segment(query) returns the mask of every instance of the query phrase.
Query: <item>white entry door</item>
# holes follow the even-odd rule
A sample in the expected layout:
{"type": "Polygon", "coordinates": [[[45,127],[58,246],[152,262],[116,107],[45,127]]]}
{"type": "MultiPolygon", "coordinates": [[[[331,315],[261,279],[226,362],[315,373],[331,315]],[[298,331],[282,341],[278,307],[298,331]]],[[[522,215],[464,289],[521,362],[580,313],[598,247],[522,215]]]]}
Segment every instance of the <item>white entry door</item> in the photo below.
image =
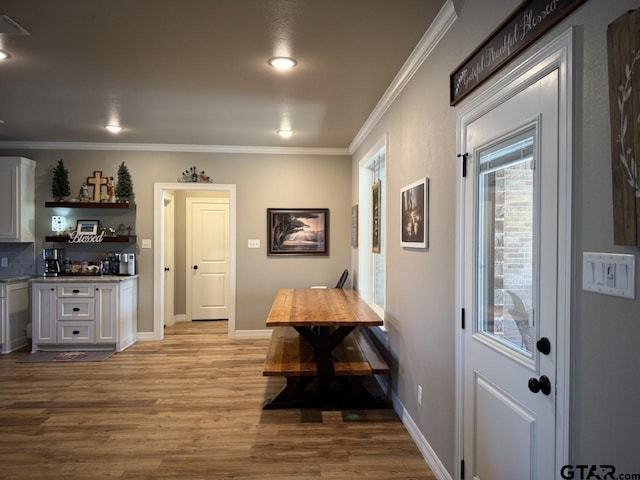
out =
{"type": "Polygon", "coordinates": [[[229,265],[229,198],[187,198],[187,262],[187,316],[192,320],[205,320],[228,319],[230,310],[229,265]]]}
{"type": "Polygon", "coordinates": [[[464,376],[463,452],[465,477],[477,480],[526,480],[555,478],[556,374],[556,346],[558,259],[558,217],[559,137],[558,133],[559,89],[559,73],[555,70],[467,125],[465,130],[468,159],[467,177],[465,181],[464,304],[466,323],[463,336],[464,376]]]}

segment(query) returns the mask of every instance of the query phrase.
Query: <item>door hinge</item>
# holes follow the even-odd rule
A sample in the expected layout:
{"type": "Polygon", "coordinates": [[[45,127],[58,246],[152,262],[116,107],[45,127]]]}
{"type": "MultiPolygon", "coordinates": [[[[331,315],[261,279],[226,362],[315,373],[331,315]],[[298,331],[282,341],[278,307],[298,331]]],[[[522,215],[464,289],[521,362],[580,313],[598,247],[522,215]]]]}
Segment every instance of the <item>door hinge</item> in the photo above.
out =
{"type": "Polygon", "coordinates": [[[458,154],[457,156],[458,158],[462,158],[462,176],[463,178],[466,177],[467,169],[467,165],[468,153],[463,153],[465,154],[458,154]]]}
{"type": "Polygon", "coordinates": [[[465,480],[465,463],[463,458],[460,463],[460,478],[461,480],[465,480]]]}
{"type": "Polygon", "coordinates": [[[461,310],[461,327],[464,331],[465,327],[465,310],[463,307],[461,310]]]}

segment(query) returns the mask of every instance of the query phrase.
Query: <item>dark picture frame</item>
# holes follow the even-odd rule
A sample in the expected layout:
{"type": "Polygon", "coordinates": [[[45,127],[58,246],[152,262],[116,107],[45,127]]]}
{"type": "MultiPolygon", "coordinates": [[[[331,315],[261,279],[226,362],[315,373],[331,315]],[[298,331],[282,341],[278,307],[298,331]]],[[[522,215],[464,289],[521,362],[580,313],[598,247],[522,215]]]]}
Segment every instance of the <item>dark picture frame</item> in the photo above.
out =
{"type": "Polygon", "coordinates": [[[428,225],[429,221],[428,214],[429,184],[429,178],[423,178],[406,186],[401,189],[401,221],[402,225],[401,238],[401,243],[402,247],[416,248],[428,248],[428,225]]]}
{"type": "Polygon", "coordinates": [[[353,205],[351,212],[351,242],[352,248],[358,248],[359,221],[358,217],[358,213],[359,209],[358,205],[353,205]]]}
{"type": "Polygon", "coordinates": [[[267,208],[267,217],[268,255],[298,255],[327,256],[329,251],[329,209],[323,208],[267,208]]]}
{"type": "Polygon", "coordinates": [[[98,234],[99,220],[77,220],[76,229],[76,236],[81,236],[92,235],[94,236],[98,234]]]}
{"type": "Polygon", "coordinates": [[[380,253],[380,240],[381,220],[381,181],[376,181],[372,186],[372,253],[380,253]]]}

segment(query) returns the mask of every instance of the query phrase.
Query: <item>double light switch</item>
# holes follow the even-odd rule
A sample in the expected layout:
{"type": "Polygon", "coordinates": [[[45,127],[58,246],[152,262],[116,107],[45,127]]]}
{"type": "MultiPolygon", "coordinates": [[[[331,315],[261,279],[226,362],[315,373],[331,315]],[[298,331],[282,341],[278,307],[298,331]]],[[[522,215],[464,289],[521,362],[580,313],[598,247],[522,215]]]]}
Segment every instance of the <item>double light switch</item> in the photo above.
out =
{"type": "Polygon", "coordinates": [[[633,299],[635,298],[635,255],[583,252],[583,290],[591,291],[607,295],[610,295],[633,299]]]}

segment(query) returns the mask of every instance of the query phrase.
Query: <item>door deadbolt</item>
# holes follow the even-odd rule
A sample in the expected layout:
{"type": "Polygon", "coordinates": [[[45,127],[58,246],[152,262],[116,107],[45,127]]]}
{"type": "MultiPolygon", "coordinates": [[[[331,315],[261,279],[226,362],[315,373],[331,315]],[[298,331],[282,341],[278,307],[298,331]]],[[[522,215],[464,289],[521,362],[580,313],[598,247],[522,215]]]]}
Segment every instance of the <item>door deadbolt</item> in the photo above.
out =
{"type": "Polygon", "coordinates": [[[547,337],[542,337],[536,342],[536,346],[539,352],[545,355],[549,354],[551,350],[551,344],[547,337]]]}

